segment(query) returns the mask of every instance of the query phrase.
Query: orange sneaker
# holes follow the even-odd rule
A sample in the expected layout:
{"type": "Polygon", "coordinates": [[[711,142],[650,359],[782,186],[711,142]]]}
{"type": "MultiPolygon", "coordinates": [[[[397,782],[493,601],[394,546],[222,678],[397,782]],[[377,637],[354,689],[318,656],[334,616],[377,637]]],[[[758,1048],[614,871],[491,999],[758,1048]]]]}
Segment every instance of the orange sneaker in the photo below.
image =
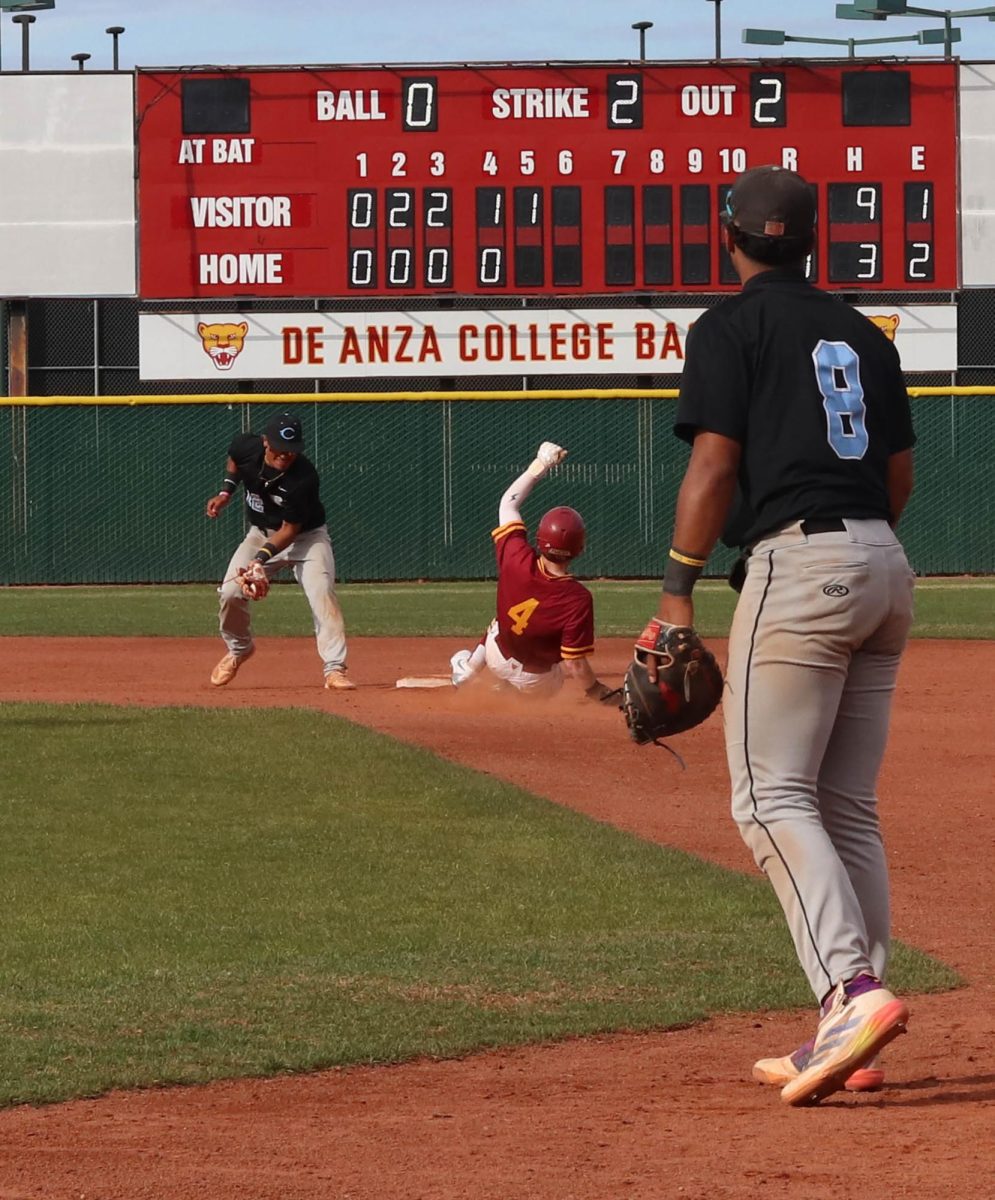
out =
{"type": "Polygon", "coordinates": [[[329,671],[325,676],[324,687],[328,690],[356,690],[356,684],[349,679],[344,668],[329,671]]]}
{"type": "MultiPolygon", "coordinates": [[[[781,1087],[795,1079],[808,1064],[814,1044],[814,1040],[789,1055],[779,1058],[768,1058],[759,1060],[754,1064],[752,1072],[753,1078],[760,1083],[781,1087]]],[[[856,1092],[866,1092],[880,1090],[884,1085],[886,1073],[871,1060],[865,1066],[854,1071],[847,1079],[844,1086],[847,1091],[856,1092]]]]}
{"type": "Polygon", "coordinates": [[[837,985],[830,1007],[820,1021],[810,1057],[796,1077],[783,1086],[780,1098],[789,1105],[800,1106],[816,1104],[829,1095],[844,1088],[855,1072],[868,1066],[882,1048],[906,1030],[909,1014],[908,1006],[882,985],[849,997],[842,982],[837,985]]]}
{"type": "Polygon", "coordinates": [[[210,679],[211,684],[218,687],[227,685],[234,677],[238,671],[241,664],[254,654],[254,647],[249,650],[240,656],[235,656],[232,652],[227,653],[218,663],[212,672],[210,679]]]}

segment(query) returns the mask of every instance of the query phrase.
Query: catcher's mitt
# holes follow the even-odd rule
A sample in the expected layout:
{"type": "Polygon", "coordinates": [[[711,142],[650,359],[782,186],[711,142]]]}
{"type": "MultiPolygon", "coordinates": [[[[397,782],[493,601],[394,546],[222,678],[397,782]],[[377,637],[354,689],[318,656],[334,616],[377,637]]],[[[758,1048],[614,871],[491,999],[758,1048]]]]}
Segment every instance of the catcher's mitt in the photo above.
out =
{"type": "Polygon", "coordinates": [[[268,593],[270,584],[262,563],[254,559],[248,566],[237,571],[237,582],[243,594],[247,599],[256,600],[263,600],[268,593]]]}
{"type": "Polygon", "coordinates": [[[707,648],[693,628],[666,624],[653,617],[636,643],[633,660],[626,673],[623,686],[623,710],[632,740],[640,744],[651,742],[686,731],[703,722],[718,705],[723,689],[722,674],[714,656],[707,648]],[[650,679],[647,666],[651,660],[655,662],[657,675],[656,683],[650,679]]]}

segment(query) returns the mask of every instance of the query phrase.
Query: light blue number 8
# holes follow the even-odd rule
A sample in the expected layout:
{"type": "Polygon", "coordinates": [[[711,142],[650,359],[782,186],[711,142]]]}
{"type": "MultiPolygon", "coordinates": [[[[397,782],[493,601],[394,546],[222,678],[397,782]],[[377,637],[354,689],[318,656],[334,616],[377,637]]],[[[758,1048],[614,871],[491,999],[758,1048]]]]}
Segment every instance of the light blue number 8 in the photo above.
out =
{"type": "Polygon", "coordinates": [[[836,455],[842,459],[862,459],[868,448],[869,441],[866,427],[864,393],[860,378],[859,357],[848,343],[820,340],[812,354],[817,382],[827,416],[827,438],[836,455]]]}

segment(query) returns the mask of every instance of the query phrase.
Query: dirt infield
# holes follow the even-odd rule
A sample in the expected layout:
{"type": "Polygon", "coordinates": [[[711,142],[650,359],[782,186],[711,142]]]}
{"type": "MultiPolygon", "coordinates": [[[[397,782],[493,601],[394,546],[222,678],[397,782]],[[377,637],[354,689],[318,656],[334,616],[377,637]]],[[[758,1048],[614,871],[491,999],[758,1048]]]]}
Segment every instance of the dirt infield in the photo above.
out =
{"type": "MultiPolygon", "coordinates": [[[[995,1126],[995,937],[992,930],[995,643],[917,642],[905,659],[881,790],[881,810],[892,869],[895,935],[941,958],[964,974],[970,985],[954,994],[912,999],[910,1033],[887,1050],[888,1087],[877,1095],[833,1097],[816,1110],[790,1110],[749,1078],[754,1058],[788,1051],[810,1033],[811,1015],[726,1016],[685,1031],[597,1038],[390,1068],[337,1070],[309,1076],[113,1095],[99,1100],[0,1113],[0,1200],[152,1200],[670,1200],[909,1198],[973,1200],[991,1195],[992,1131],[995,1126]],[[971,708],[964,707],[963,679],[973,679],[971,708]]],[[[678,740],[689,770],[661,765],[661,751],[630,745],[616,712],[560,699],[547,708],[523,708],[494,696],[394,690],[396,677],[441,672],[458,643],[450,640],[352,640],[350,654],[355,693],[324,693],[312,641],[268,639],[227,690],[212,689],[206,680],[220,650],[214,639],[15,639],[4,639],[0,701],[91,701],[133,705],[301,706],[334,712],[502,778],[629,831],[748,872],[754,869],[728,815],[720,721],[715,720],[678,740]]],[[[598,672],[610,682],[622,676],[630,642],[599,643],[598,672]]]]}

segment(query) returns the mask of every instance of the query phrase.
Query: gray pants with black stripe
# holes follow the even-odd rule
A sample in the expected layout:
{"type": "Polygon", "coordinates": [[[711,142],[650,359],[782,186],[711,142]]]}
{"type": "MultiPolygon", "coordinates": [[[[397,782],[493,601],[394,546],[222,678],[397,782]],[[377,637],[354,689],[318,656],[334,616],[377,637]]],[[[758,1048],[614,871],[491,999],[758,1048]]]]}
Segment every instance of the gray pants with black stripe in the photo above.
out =
{"type": "MultiPolygon", "coordinates": [[[[327,527],[323,526],[300,534],[282,551],[267,562],[264,568],[270,579],[288,567],[304,591],[311,609],[318,653],[323,663],[324,674],[344,668],[347,654],[344,620],[335,589],[335,561],[327,527]]],[[[220,633],[228,650],[237,657],[245,656],[253,647],[250,601],[245,598],[236,580],[238,569],[249,565],[272,531],[264,531],[251,525],[229,562],[224,580],[218,589],[220,633]]]]}
{"type": "Polygon", "coordinates": [[[846,520],[846,531],[805,535],[797,522],[754,546],[730,635],[724,719],[734,818],[759,867],[769,876],[785,914],[799,959],[818,1001],[839,982],[866,971],[883,978],[887,968],[890,924],[888,873],[878,820],[876,782],[885,748],[898,666],[912,620],[913,577],[900,542],[884,520],[846,520]]]}

